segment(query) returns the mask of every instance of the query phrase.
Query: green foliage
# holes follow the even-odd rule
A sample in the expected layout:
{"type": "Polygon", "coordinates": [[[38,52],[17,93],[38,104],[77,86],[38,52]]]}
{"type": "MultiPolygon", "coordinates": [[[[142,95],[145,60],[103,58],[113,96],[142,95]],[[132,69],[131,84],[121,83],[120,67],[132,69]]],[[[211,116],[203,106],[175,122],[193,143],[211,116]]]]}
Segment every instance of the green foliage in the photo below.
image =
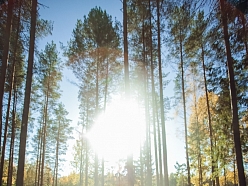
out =
{"type": "Polygon", "coordinates": [[[60,94],[58,90],[59,90],[59,83],[62,79],[62,73],[61,75],[62,69],[62,65],[60,60],[58,56],[58,53],[56,49],[56,45],[52,42],[51,44],[47,44],[44,51],[40,53],[39,54],[39,68],[41,72],[40,84],[41,83],[42,84],[42,88],[41,89],[43,94],[45,95],[48,90],[48,96],[54,98],[51,100],[56,100],[59,98],[60,94]]]}
{"type": "Polygon", "coordinates": [[[173,181],[177,183],[176,186],[180,186],[186,184],[187,182],[187,178],[186,173],[187,171],[186,164],[179,164],[177,161],[175,166],[174,164],[175,170],[176,168],[175,178],[176,176],[176,181],[173,181]]]}
{"type": "Polygon", "coordinates": [[[104,12],[100,7],[98,8],[96,7],[92,9],[91,10],[86,18],[86,16],[84,16],[83,28],[84,26],[84,38],[86,38],[88,43],[89,48],[107,47],[112,48],[117,48],[119,47],[119,43],[118,28],[117,24],[116,22],[114,26],[112,22],[112,17],[107,14],[105,10],[104,12]]]}

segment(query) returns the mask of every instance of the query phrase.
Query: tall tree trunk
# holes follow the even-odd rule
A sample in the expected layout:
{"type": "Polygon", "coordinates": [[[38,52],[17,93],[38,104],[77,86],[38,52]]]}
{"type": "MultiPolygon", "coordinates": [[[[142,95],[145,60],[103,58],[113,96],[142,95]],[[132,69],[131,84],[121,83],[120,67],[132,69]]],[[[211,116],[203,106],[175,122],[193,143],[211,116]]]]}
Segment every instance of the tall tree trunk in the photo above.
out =
{"type": "Polygon", "coordinates": [[[24,106],[22,118],[21,132],[20,137],[19,155],[17,176],[16,185],[17,186],[23,186],[24,170],[25,161],[26,143],[28,122],[28,118],[30,102],[31,87],[32,81],[33,69],[34,55],[35,37],[36,25],[37,5],[37,0],[32,0],[31,24],[30,35],[29,51],[28,62],[28,66],[26,80],[25,95],[24,102],[24,106]]]}
{"type": "Polygon", "coordinates": [[[47,84],[48,82],[45,98],[44,114],[44,118],[43,135],[42,143],[43,145],[42,152],[42,156],[41,173],[41,186],[43,186],[44,179],[43,178],[44,176],[45,164],[46,144],[47,129],[48,117],[48,113],[49,97],[50,85],[50,81],[49,81],[51,76],[50,71],[49,69],[48,75],[48,79],[47,84]]]}
{"type": "Polygon", "coordinates": [[[185,135],[186,154],[187,171],[188,185],[191,185],[190,170],[189,160],[188,149],[188,140],[187,123],[186,110],[186,106],[185,89],[184,74],[184,70],[183,53],[182,42],[180,38],[180,60],[181,60],[180,64],[181,70],[182,92],[183,102],[184,118],[185,135]]]}
{"type": "Polygon", "coordinates": [[[201,152],[200,135],[200,130],[198,114],[197,103],[196,95],[196,91],[195,82],[196,82],[195,77],[193,72],[194,79],[193,77],[193,81],[194,85],[193,91],[194,89],[194,103],[196,122],[197,128],[196,133],[197,131],[197,140],[198,156],[198,180],[199,186],[201,186],[203,181],[202,170],[202,164],[201,166],[202,161],[201,152]]]}
{"type": "MultiPolygon", "coordinates": [[[[39,154],[39,158],[38,173],[38,184],[36,185],[40,186],[41,178],[41,171],[42,157],[43,142],[43,134],[44,128],[43,130],[44,126],[42,126],[43,127],[40,127],[41,132],[40,133],[40,145],[39,154]]],[[[43,125],[44,121],[44,114],[43,116],[42,125],[43,125]]]]}
{"type": "Polygon", "coordinates": [[[159,120],[159,116],[158,114],[159,110],[158,108],[156,96],[154,96],[155,104],[155,108],[156,118],[158,126],[157,125],[158,135],[158,143],[159,159],[159,168],[160,182],[160,186],[164,186],[163,172],[162,153],[162,149],[161,151],[162,146],[161,141],[161,124],[159,120]]]}
{"type": "MultiPolygon", "coordinates": [[[[108,54],[109,56],[108,47],[107,49],[107,59],[106,68],[106,72],[105,87],[104,102],[104,113],[106,110],[107,97],[108,91],[108,83],[109,67],[109,63],[108,54]]],[[[105,169],[104,164],[104,157],[102,157],[102,178],[101,182],[102,186],[104,186],[104,167],[105,169]]]]}
{"type": "MultiPolygon", "coordinates": [[[[127,34],[128,36],[127,29],[127,0],[123,0],[123,35],[124,53],[124,64],[125,82],[125,91],[126,97],[128,100],[130,92],[129,77],[129,70],[128,53],[128,43],[127,34]]],[[[130,153],[127,157],[127,162],[128,186],[134,186],[134,174],[133,159],[133,155],[131,154],[130,153]]]]}
{"type": "MultiPolygon", "coordinates": [[[[214,148],[216,149],[214,149],[216,153],[215,154],[215,160],[216,164],[215,167],[217,171],[219,168],[218,164],[219,158],[219,153],[220,155],[219,150],[220,149],[216,148],[217,146],[217,142],[218,138],[217,140],[216,136],[214,136],[213,141],[214,139],[213,143],[214,141],[214,148]]],[[[216,186],[220,186],[219,177],[219,173],[220,172],[216,171],[215,180],[216,186]]]]}
{"type": "Polygon", "coordinates": [[[56,185],[55,184],[55,179],[56,171],[56,167],[55,166],[56,166],[56,162],[55,163],[55,164],[53,171],[52,186],[56,185]]]}
{"type": "Polygon", "coordinates": [[[146,135],[147,140],[146,145],[147,146],[146,149],[147,149],[146,151],[147,161],[146,159],[147,163],[147,185],[152,185],[152,174],[151,151],[151,139],[150,132],[151,134],[150,128],[150,124],[149,109],[150,111],[149,106],[149,96],[147,92],[148,92],[148,77],[147,70],[145,71],[146,75],[145,96],[146,113],[147,119],[146,118],[147,126],[147,131],[146,135]]]}
{"type": "MultiPolygon", "coordinates": [[[[58,184],[58,167],[59,153],[59,148],[60,142],[59,144],[60,140],[59,142],[60,138],[60,130],[61,122],[60,120],[58,121],[59,123],[57,135],[57,139],[56,152],[55,168],[55,186],[59,185],[58,184]]],[[[80,183],[82,183],[81,181],[80,183]]]]}
{"type": "Polygon", "coordinates": [[[234,185],[236,186],[236,167],[235,154],[235,147],[231,150],[233,150],[234,159],[233,160],[233,171],[234,181],[234,185]]]}
{"type": "Polygon", "coordinates": [[[148,78],[146,66],[144,65],[143,69],[144,77],[144,92],[145,106],[146,124],[146,157],[146,165],[147,169],[146,184],[148,185],[152,185],[152,178],[150,158],[150,134],[149,136],[150,131],[150,127],[149,112],[149,107],[147,90],[148,78]]]}
{"type": "Polygon", "coordinates": [[[125,91],[128,98],[129,96],[130,91],[129,78],[129,70],[128,53],[128,43],[127,34],[128,36],[127,29],[127,0],[123,0],[123,27],[124,31],[123,29],[124,46],[124,65],[125,81],[125,91]]]}
{"type": "Polygon", "coordinates": [[[163,185],[167,186],[169,185],[168,172],[167,153],[166,134],[165,126],[164,109],[163,90],[162,70],[161,49],[161,44],[160,25],[160,1],[158,0],[156,0],[157,6],[157,23],[158,41],[158,53],[159,71],[159,77],[160,95],[160,105],[161,117],[162,135],[163,156],[163,160],[164,176],[164,183],[163,185]]]}
{"type": "MultiPolygon", "coordinates": [[[[38,135],[39,140],[37,149],[36,166],[35,181],[35,186],[37,185],[38,176],[39,166],[40,163],[39,160],[41,142],[41,132],[39,129],[38,133],[39,131],[39,137],[38,135]]],[[[40,121],[40,130],[41,128],[41,124],[42,124],[40,121]]]]}
{"type": "Polygon", "coordinates": [[[85,144],[85,152],[86,150],[85,159],[85,163],[86,161],[85,168],[85,186],[88,186],[88,164],[89,166],[88,159],[88,143],[86,139],[85,144]]]}
{"type": "MultiPolygon", "coordinates": [[[[2,59],[1,67],[0,82],[0,120],[0,136],[3,136],[2,135],[2,110],[3,104],[4,90],[6,71],[8,62],[9,52],[10,37],[12,20],[14,4],[14,0],[9,0],[8,2],[7,19],[5,31],[4,36],[3,54],[2,59]]],[[[0,138],[0,147],[1,145],[1,137],[0,138]]]]}
{"type": "Polygon", "coordinates": [[[13,159],[14,149],[15,135],[16,119],[15,121],[16,108],[17,92],[14,88],[14,97],[12,112],[12,121],[11,138],[10,148],[9,157],[8,174],[7,182],[7,186],[11,186],[12,184],[13,168],[13,159]]]}
{"type": "MultiPolygon", "coordinates": [[[[142,182],[141,180],[141,185],[143,185],[143,186],[147,184],[147,176],[144,174],[147,172],[144,172],[144,163],[145,157],[148,158],[147,155],[143,158],[143,152],[145,148],[146,152],[148,151],[147,140],[148,133],[147,128],[147,110],[146,95],[146,91],[145,84],[146,86],[145,70],[146,72],[145,65],[145,50],[144,27],[144,15],[142,15],[142,62],[143,60],[142,68],[142,72],[144,72],[140,74],[140,82],[144,81],[144,89],[143,91],[141,87],[141,92],[144,92],[145,109],[146,127],[146,139],[145,144],[147,145],[142,144],[140,150],[141,168],[141,176],[142,182]]],[[[147,165],[147,162],[145,162],[145,165],[147,165]]]]}
{"type": "MultiPolygon", "coordinates": [[[[98,111],[99,97],[99,50],[100,50],[98,46],[97,48],[97,62],[96,77],[96,104],[95,113],[96,117],[98,115],[98,111]]],[[[98,170],[99,162],[98,155],[96,151],[95,153],[95,166],[94,181],[94,186],[98,186],[99,182],[98,170]]]]}
{"type": "MultiPolygon", "coordinates": [[[[41,162],[40,177],[40,185],[43,186],[43,182],[44,182],[43,178],[44,176],[45,160],[46,144],[46,127],[47,129],[46,123],[47,125],[46,120],[46,114],[44,113],[44,121],[43,125],[42,140],[41,158],[41,162]]],[[[44,108],[45,108],[44,112],[45,112],[45,111],[47,108],[46,102],[44,108]]]]}
{"type": "MultiPolygon", "coordinates": [[[[224,171],[223,169],[224,175],[224,186],[228,185],[227,184],[227,177],[226,170],[226,166],[224,166],[224,171]]],[[[227,163],[225,162],[224,162],[225,164],[227,163]]]]}
{"type": "MultiPolygon", "coordinates": [[[[13,55],[14,55],[13,58],[11,73],[10,78],[10,86],[8,102],[6,118],[4,133],[4,139],[1,154],[2,152],[1,161],[0,176],[0,180],[2,180],[3,174],[4,165],[5,151],[7,139],[8,123],[10,110],[10,106],[12,91],[15,77],[15,70],[16,56],[18,43],[20,28],[20,21],[21,5],[21,0],[20,0],[18,12],[17,25],[18,23],[15,35],[15,39],[13,55]]],[[[1,186],[3,184],[1,183],[0,183],[1,186]]],[[[1,145],[1,141],[0,143],[1,145]]]]}
{"type": "MultiPolygon", "coordinates": [[[[84,142],[83,135],[84,131],[84,127],[86,124],[85,119],[83,116],[83,121],[81,133],[80,138],[79,138],[81,142],[80,147],[80,185],[83,186],[83,176],[84,178],[83,171],[84,173],[83,169],[84,165],[83,160],[84,162],[83,155],[84,142]]],[[[85,108],[85,105],[84,106],[85,108]]]]}
{"type": "Polygon", "coordinates": [[[232,125],[234,137],[234,141],[236,153],[236,158],[238,170],[239,184],[243,186],[244,185],[246,185],[246,180],[244,172],[243,159],[241,145],[240,137],[239,124],[238,112],[237,99],[236,87],[235,83],[234,74],[233,63],[230,46],[229,38],[227,21],[227,17],[225,7],[225,2],[224,0],[220,0],[220,6],[222,18],[222,23],[224,35],[225,44],[227,60],[227,64],[229,75],[230,92],[231,96],[232,116],[232,125]]]}
{"type": "MultiPolygon", "coordinates": [[[[85,152],[86,152],[85,155],[85,163],[86,161],[85,168],[85,186],[88,186],[88,164],[89,166],[88,153],[89,153],[88,150],[88,143],[86,139],[85,144],[85,149],[86,147],[85,152]]],[[[87,109],[86,112],[86,123],[87,121],[86,128],[86,134],[88,130],[89,118],[89,100],[87,97],[86,106],[87,104],[86,109],[87,109]]]]}
{"type": "MultiPolygon", "coordinates": [[[[5,123],[4,134],[4,138],[2,148],[1,164],[0,169],[0,179],[1,181],[3,177],[4,165],[5,153],[7,140],[8,128],[9,122],[9,118],[11,103],[11,99],[13,87],[14,78],[15,70],[15,58],[14,61],[12,65],[12,68],[10,80],[10,86],[8,102],[7,107],[6,119],[5,123]]],[[[2,186],[2,180],[0,183],[0,186],[2,186]]]]}
{"type": "Polygon", "coordinates": [[[152,17],[151,6],[151,2],[152,1],[148,0],[149,4],[149,28],[150,46],[150,60],[151,72],[151,76],[152,94],[152,112],[153,130],[153,138],[154,142],[155,160],[156,178],[156,182],[157,186],[160,186],[158,163],[158,157],[157,140],[157,134],[155,114],[156,109],[155,108],[155,91],[154,78],[154,74],[153,57],[152,34],[152,17]]]}
{"type": "MultiPolygon", "coordinates": [[[[220,182],[219,175],[217,175],[216,178],[216,186],[220,186],[220,182]]],[[[218,165],[217,168],[218,170],[218,165]]]]}
{"type": "Polygon", "coordinates": [[[212,127],[212,123],[210,109],[208,93],[207,84],[206,76],[205,61],[204,56],[205,56],[204,52],[204,48],[202,44],[201,49],[202,66],[203,71],[204,81],[204,86],[206,99],[207,109],[208,118],[209,130],[210,145],[211,159],[211,163],[212,179],[212,185],[215,186],[215,178],[213,177],[215,170],[214,154],[213,147],[213,136],[212,131],[213,131],[212,127]]]}
{"type": "Polygon", "coordinates": [[[146,165],[147,169],[146,184],[148,185],[152,185],[152,179],[150,161],[150,147],[149,142],[150,142],[149,138],[150,128],[149,113],[148,92],[147,94],[148,80],[147,67],[146,63],[147,59],[146,53],[145,38],[144,18],[143,16],[142,25],[142,48],[143,64],[142,68],[143,72],[144,94],[145,112],[146,124],[146,148],[145,146],[146,152],[146,165]]]}
{"type": "MultiPolygon", "coordinates": [[[[82,125],[82,130],[79,137],[80,143],[81,141],[80,148],[80,186],[84,185],[83,184],[83,137],[82,139],[83,131],[83,127],[82,125]]],[[[83,120],[83,125],[84,123],[84,118],[83,120]]]]}

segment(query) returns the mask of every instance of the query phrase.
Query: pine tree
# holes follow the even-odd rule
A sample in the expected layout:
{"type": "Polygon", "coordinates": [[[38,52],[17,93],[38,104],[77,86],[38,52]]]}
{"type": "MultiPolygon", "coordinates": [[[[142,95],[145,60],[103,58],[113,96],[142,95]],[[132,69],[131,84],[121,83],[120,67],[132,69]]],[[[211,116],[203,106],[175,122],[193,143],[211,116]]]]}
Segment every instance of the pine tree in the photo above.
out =
{"type": "MultiPolygon", "coordinates": [[[[161,117],[162,135],[163,156],[163,160],[164,178],[164,183],[165,185],[169,185],[168,172],[167,157],[167,153],[166,134],[165,127],[164,108],[164,101],[163,90],[162,71],[161,51],[161,41],[160,28],[161,30],[160,23],[160,4],[159,0],[157,0],[157,26],[158,50],[158,56],[159,74],[159,84],[160,94],[159,92],[160,98],[160,108],[161,114],[160,112],[161,117]]],[[[163,183],[161,180],[161,184],[163,183]]],[[[162,176],[161,174],[160,176],[162,176]]]]}
{"type": "Polygon", "coordinates": [[[234,137],[235,148],[236,154],[236,159],[238,168],[239,182],[240,185],[246,185],[246,181],[244,173],[243,160],[241,147],[240,136],[239,125],[237,101],[237,95],[235,82],[234,77],[233,63],[230,46],[228,30],[227,24],[227,20],[224,0],[220,0],[220,6],[222,18],[222,22],[224,35],[225,44],[227,60],[228,71],[229,75],[230,91],[231,96],[232,114],[232,122],[234,137]]]}
{"type": "Polygon", "coordinates": [[[24,106],[23,113],[21,129],[21,135],[19,152],[18,169],[17,176],[17,180],[16,182],[17,186],[23,186],[24,169],[25,159],[26,141],[27,135],[27,131],[29,108],[30,100],[31,88],[33,71],[34,55],[35,38],[36,24],[37,4],[37,0],[33,0],[32,3],[31,22],[29,50],[28,65],[26,81],[25,94],[24,106]]]}
{"type": "Polygon", "coordinates": [[[51,136],[52,134],[49,132],[52,124],[52,117],[51,112],[52,114],[52,109],[56,103],[57,99],[60,97],[59,86],[59,81],[61,81],[62,77],[61,73],[62,69],[61,63],[59,58],[58,57],[58,53],[56,50],[56,45],[52,42],[53,43],[45,45],[45,50],[40,53],[39,55],[40,69],[42,69],[41,77],[40,78],[41,93],[43,96],[42,100],[43,104],[42,103],[43,107],[41,108],[42,124],[41,132],[42,136],[40,136],[42,141],[41,140],[42,147],[41,170],[40,177],[41,185],[43,185],[43,183],[44,179],[43,179],[45,167],[45,160],[47,152],[47,148],[48,148],[47,144],[52,141],[51,136]]]}
{"type": "MultiPolygon", "coordinates": [[[[2,136],[2,118],[3,114],[2,110],[3,104],[4,88],[6,75],[7,65],[8,64],[9,50],[10,38],[11,32],[12,18],[13,14],[14,2],[15,1],[12,0],[8,1],[7,21],[4,35],[3,51],[1,65],[1,69],[0,86],[0,124],[0,136],[2,136]]],[[[1,137],[0,139],[0,145],[1,143],[1,137]]]]}
{"type": "MultiPolygon", "coordinates": [[[[115,60],[120,56],[119,43],[119,27],[117,22],[113,23],[112,18],[104,11],[96,7],[90,11],[87,17],[85,15],[83,21],[79,20],[77,22],[76,27],[73,31],[73,39],[67,44],[69,45],[64,54],[68,57],[68,64],[72,69],[76,77],[81,81],[80,85],[82,89],[79,94],[86,100],[90,100],[90,105],[84,107],[83,109],[89,110],[89,106],[93,104],[95,109],[94,113],[87,116],[89,117],[85,122],[89,124],[86,128],[90,128],[89,122],[99,114],[101,107],[101,103],[106,101],[109,90],[111,86],[109,80],[113,75],[112,73],[119,69],[119,63],[115,60]],[[84,92],[83,87],[85,87],[87,92],[91,92],[92,94],[87,93],[87,96],[82,94],[84,92]],[[92,102],[93,97],[94,97],[94,101],[92,102]]],[[[97,154],[95,154],[95,169],[94,173],[95,185],[97,185],[100,181],[98,176],[99,162],[97,154]]],[[[88,159],[88,153],[86,153],[86,159],[88,159]]],[[[89,178],[87,174],[85,178],[89,178]]],[[[101,174],[104,174],[103,169],[101,174]]],[[[88,173],[88,170],[84,171],[88,173]]]]}
{"type": "Polygon", "coordinates": [[[180,71],[177,76],[177,81],[179,80],[180,84],[179,87],[181,88],[181,92],[183,103],[183,108],[185,135],[186,157],[188,176],[188,185],[192,184],[191,183],[190,178],[190,168],[188,152],[187,125],[186,103],[186,95],[185,91],[186,87],[185,80],[185,76],[186,62],[184,53],[185,47],[185,43],[188,36],[189,28],[189,24],[191,20],[191,5],[185,1],[181,6],[175,6],[173,10],[170,14],[170,17],[168,25],[169,29],[169,32],[171,36],[170,43],[174,44],[174,55],[178,57],[181,60],[178,64],[178,69],[179,67],[180,71]]]}
{"type": "Polygon", "coordinates": [[[66,115],[68,115],[68,113],[64,108],[64,106],[60,103],[55,111],[55,122],[53,127],[52,127],[55,132],[55,136],[54,136],[56,143],[55,157],[54,176],[54,185],[57,186],[58,184],[59,161],[61,161],[60,155],[66,154],[67,147],[67,143],[66,143],[69,138],[71,138],[70,134],[72,133],[72,129],[70,126],[70,120],[66,118],[66,115]],[[57,130],[57,135],[56,133],[57,130]]]}

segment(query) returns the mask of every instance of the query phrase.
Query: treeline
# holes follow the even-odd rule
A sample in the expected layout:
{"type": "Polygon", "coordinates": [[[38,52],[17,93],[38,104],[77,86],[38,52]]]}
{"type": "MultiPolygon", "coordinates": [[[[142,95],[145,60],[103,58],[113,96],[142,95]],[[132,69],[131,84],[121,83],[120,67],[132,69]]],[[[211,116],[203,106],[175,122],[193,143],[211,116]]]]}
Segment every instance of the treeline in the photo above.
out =
{"type": "Polygon", "coordinates": [[[70,126],[70,121],[67,117],[68,113],[65,109],[65,106],[60,102],[61,92],[59,85],[62,79],[62,70],[64,65],[60,59],[55,43],[48,43],[43,50],[38,51],[36,46],[39,39],[40,39],[52,33],[52,26],[51,22],[40,18],[38,10],[42,5],[38,5],[38,1],[22,0],[12,0],[1,2],[0,13],[0,36],[1,34],[0,44],[1,78],[0,83],[1,111],[0,140],[1,148],[0,185],[57,185],[59,173],[63,164],[63,154],[65,154],[67,149],[67,141],[71,136],[72,129],[70,126]]]}
{"type": "Polygon", "coordinates": [[[78,80],[80,109],[80,137],[75,141],[73,165],[75,169],[69,176],[59,178],[59,170],[63,171],[61,155],[66,153],[66,142],[71,133],[70,120],[66,119],[67,112],[60,100],[59,82],[61,81],[63,64],[59,58],[56,46],[53,42],[47,44],[43,51],[37,51],[35,45],[39,38],[51,33],[52,24],[39,17],[37,0],[10,0],[1,4],[0,42],[1,68],[0,94],[1,100],[1,165],[0,174],[3,185],[72,185],[125,185],[156,186],[207,185],[246,185],[247,173],[244,168],[247,164],[248,130],[247,95],[247,71],[248,67],[247,20],[246,9],[237,9],[244,6],[223,0],[217,1],[201,1],[187,0],[181,1],[123,0],[123,24],[114,19],[99,7],[92,8],[88,15],[78,20],[72,33],[72,38],[62,48],[66,66],[71,69],[78,80]],[[105,111],[112,94],[119,92],[135,98],[145,110],[146,126],[146,139],[140,147],[140,156],[137,160],[130,156],[121,162],[125,165],[116,171],[106,166],[106,162],[93,151],[87,140],[81,137],[92,128],[94,119],[99,113],[105,111]],[[184,127],[186,164],[175,164],[176,173],[168,174],[166,139],[166,121],[168,111],[174,105],[183,119],[184,127]],[[167,86],[170,80],[165,72],[167,68],[176,69],[174,98],[169,98],[167,86]],[[25,155],[32,157],[25,162],[25,155]],[[32,153],[27,151],[33,149],[32,153]]]}

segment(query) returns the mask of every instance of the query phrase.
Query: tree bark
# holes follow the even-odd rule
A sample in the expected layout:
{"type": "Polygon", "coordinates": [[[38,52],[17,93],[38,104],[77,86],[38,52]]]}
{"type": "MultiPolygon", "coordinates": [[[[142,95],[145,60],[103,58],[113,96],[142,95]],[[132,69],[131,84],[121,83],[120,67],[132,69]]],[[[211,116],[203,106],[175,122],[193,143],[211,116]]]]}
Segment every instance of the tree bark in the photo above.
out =
{"type": "MultiPolygon", "coordinates": [[[[6,118],[4,133],[4,139],[1,154],[2,152],[1,161],[0,176],[0,180],[2,180],[3,174],[4,165],[5,151],[7,139],[8,123],[9,119],[10,107],[11,97],[14,84],[15,74],[15,73],[16,55],[18,43],[20,28],[20,23],[21,5],[21,0],[20,0],[18,12],[17,29],[16,28],[15,39],[14,47],[13,56],[14,54],[13,58],[12,67],[10,74],[11,72],[10,79],[10,86],[8,102],[6,118]]],[[[3,184],[1,183],[0,183],[1,186],[3,184]]],[[[1,141],[0,139],[0,143],[1,145],[1,141]]]]}
{"type": "Polygon", "coordinates": [[[212,127],[212,123],[210,109],[208,93],[207,85],[206,74],[205,63],[204,54],[204,50],[203,46],[201,46],[201,50],[202,64],[203,71],[204,83],[205,94],[206,98],[207,110],[208,117],[209,131],[210,143],[211,159],[212,179],[212,185],[215,186],[215,180],[213,176],[215,171],[215,168],[214,163],[215,165],[214,159],[213,142],[213,136],[212,131],[213,131],[212,127]]]}
{"type": "Polygon", "coordinates": [[[164,185],[163,172],[163,166],[162,159],[163,159],[162,155],[162,151],[161,147],[162,149],[161,136],[161,122],[159,121],[159,117],[158,112],[159,112],[156,96],[154,97],[155,103],[155,110],[157,123],[158,137],[158,148],[159,156],[158,154],[159,160],[159,170],[160,186],[163,186],[164,185]]]}
{"type": "MultiPolygon", "coordinates": [[[[41,133],[39,129],[38,133],[39,133],[38,137],[39,141],[38,142],[37,153],[36,166],[35,181],[35,186],[36,186],[37,181],[39,176],[38,171],[39,173],[39,165],[40,163],[39,159],[40,155],[39,157],[40,153],[41,139],[41,133]]],[[[41,122],[40,124],[40,129],[41,127],[41,122]]]]}
{"type": "MultiPolygon", "coordinates": [[[[12,21],[13,14],[14,0],[9,0],[8,2],[7,19],[5,31],[4,36],[3,54],[2,59],[1,67],[0,82],[0,120],[0,136],[3,136],[2,135],[2,110],[3,104],[4,90],[6,71],[8,62],[9,52],[10,37],[12,21]]],[[[0,138],[0,146],[1,144],[1,137],[0,138]]]]}
{"type": "MultiPolygon", "coordinates": [[[[168,172],[167,153],[166,134],[165,126],[164,109],[163,90],[162,70],[161,49],[161,44],[160,25],[160,2],[161,1],[157,0],[157,23],[158,41],[158,53],[159,71],[159,77],[160,95],[160,105],[161,117],[162,135],[163,156],[163,160],[164,176],[164,183],[163,185],[167,186],[169,185],[168,172]]],[[[162,176],[161,174],[160,176],[162,176]]]]}
{"type": "Polygon", "coordinates": [[[22,118],[21,132],[20,137],[19,156],[18,165],[17,178],[16,182],[16,186],[23,186],[24,170],[25,161],[26,143],[27,136],[28,122],[28,118],[30,102],[31,89],[32,81],[33,70],[34,56],[35,36],[36,26],[37,4],[37,0],[32,0],[31,24],[30,35],[29,52],[28,61],[28,65],[26,81],[25,94],[24,102],[24,106],[22,118]]]}
{"type": "Polygon", "coordinates": [[[146,41],[145,34],[144,21],[144,17],[143,15],[142,26],[142,49],[143,63],[142,67],[143,72],[143,76],[144,90],[143,89],[144,95],[145,110],[146,126],[146,165],[147,169],[146,184],[148,185],[152,185],[151,165],[150,160],[150,139],[149,132],[150,134],[150,130],[149,111],[149,107],[148,100],[149,100],[147,91],[148,83],[148,78],[147,67],[146,60],[147,62],[146,50],[145,39],[146,41]]]}
{"type": "MultiPolygon", "coordinates": [[[[85,186],[88,186],[88,167],[89,163],[88,152],[89,154],[88,149],[88,143],[86,139],[85,141],[85,149],[86,147],[85,152],[86,152],[85,155],[85,165],[86,163],[85,168],[85,186]]],[[[86,117],[86,123],[87,121],[86,128],[86,134],[88,130],[89,118],[89,101],[87,97],[86,106],[87,104],[86,108],[87,106],[86,117]]]]}
{"type": "MultiPolygon", "coordinates": [[[[99,50],[100,50],[98,46],[97,48],[97,62],[96,77],[96,104],[95,113],[96,117],[98,115],[98,111],[99,97],[99,50]]],[[[99,162],[98,155],[96,151],[95,153],[95,166],[94,181],[94,186],[98,186],[99,182],[98,170],[99,162]]]]}
{"type": "Polygon", "coordinates": [[[154,74],[153,57],[152,34],[152,21],[151,2],[152,1],[148,0],[149,6],[149,20],[150,28],[149,26],[150,42],[150,55],[151,75],[152,93],[152,105],[153,129],[153,138],[154,142],[155,160],[156,178],[156,182],[157,186],[160,186],[160,179],[158,165],[158,157],[157,140],[157,134],[155,114],[156,110],[155,101],[155,91],[154,78],[154,74]]]}
{"type": "Polygon", "coordinates": [[[46,155],[45,157],[46,149],[46,143],[47,129],[48,113],[49,98],[50,84],[51,70],[50,72],[51,67],[51,63],[50,61],[49,68],[47,84],[47,88],[45,97],[44,114],[44,119],[43,134],[42,145],[43,143],[42,148],[42,156],[41,173],[41,186],[43,186],[44,179],[43,181],[43,179],[45,167],[45,161],[46,155]]]}
{"type": "MultiPolygon", "coordinates": [[[[127,29],[127,0],[123,0],[123,35],[124,53],[124,64],[125,82],[125,90],[126,98],[129,99],[130,90],[129,79],[129,71],[128,54],[128,43],[127,34],[128,36],[127,29]]],[[[133,159],[133,155],[131,154],[130,153],[127,157],[127,164],[128,186],[134,186],[134,176],[133,159]]]]}
{"type": "Polygon", "coordinates": [[[10,146],[9,157],[8,174],[7,182],[7,186],[11,186],[12,184],[13,167],[13,158],[14,150],[15,134],[15,129],[16,125],[15,121],[16,105],[17,96],[17,92],[14,88],[14,98],[12,112],[12,121],[11,138],[10,146]]]}
{"type": "MultiPolygon", "coordinates": [[[[195,113],[196,119],[197,131],[196,129],[197,135],[197,140],[198,156],[198,180],[199,186],[201,186],[203,182],[202,169],[202,161],[201,152],[200,135],[200,129],[198,115],[197,103],[196,94],[196,90],[195,83],[194,84],[194,103],[195,113]]],[[[195,82],[196,82],[195,77],[193,78],[193,82],[195,82]]]]}
{"type": "Polygon", "coordinates": [[[231,97],[232,115],[232,125],[234,137],[234,141],[236,154],[236,158],[238,171],[239,184],[243,186],[244,185],[246,185],[246,180],[244,172],[243,159],[241,145],[240,137],[239,124],[238,112],[237,99],[236,87],[235,83],[234,74],[233,63],[230,46],[229,38],[227,21],[227,17],[225,7],[225,2],[224,0],[220,0],[220,7],[222,19],[222,24],[224,35],[225,44],[227,60],[227,64],[229,76],[230,93],[231,97]]]}
{"type": "MultiPolygon", "coordinates": [[[[108,82],[109,68],[109,64],[108,53],[109,55],[108,51],[108,47],[107,50],[107,58],[106,69],[106,73],[105,86],[104,101],[104,113],[106,110],[107,99],[108,89],[108,82]]],[[[105,166],[104,168],[105,163],[104,161],[104,157],[102,157],[102,177],[101,182],[102,186],[104,186],[104,170],[105,166]]]]}
{"type": "Polygon", "coordinates": [[[185,90],[184,73],[184,68],[183,55],[182,42],[180,38],[180,57],[181,63],[180,61],[181,72],[182,90],[183,104],[184,120],[185,136],[186,153],[186,157],[187,171],[187,177],[188,185],[191,185],[190,170],[189,160],[188,149],[188,139],[187,124],[186,109],[186,105],[185,90]]]}
{"type": "MultiPolygon", "coordinates": [[[[11,104],[11,100],[13,87],[14,78],[15,70],[15,58],[14,61],[12,65],[12,70],[10,80],[10,86],[8,102],[7,107],[6,119],[4,131],[4,136],[2,148],[1,164],[0,169],[0,179],[1,181],[3,177],[4,165],[5,154],[7,139],[8,129],[9,121],[9,117],[11,104]]],[[[0,182],[0,186],[2,186],[2,182],[0,182]]]]}
{"type": "Polygon", "coordinates": [[[38,173],[37,178],[38,176],[38,181],[37,185],[40,186],[41,178],[40,180],[41,176],[41,169],[42,155],[43,144],[43,140],[41,139],[43,139],[42,134],[43,136],[43,127],[45,127],[41,125],[44,123],[44,117],[43,115],[42,122],[40,125],[40,132],[41,130],[40,134],[39,139],[40,137],[40,141],[39,156],[39,160],[38,169],[38,173]]]}
{"type": "MultiPolygon", "coordinates": [[[[59,147],[60,143],[59,145],[60,135],[60,125],[61,121],[60,120],[58,121],[59,123],[57,135],[57,141],[56,150],[56,154],[55,169],[55,186],[59,185],[58,184],[58,168],[59,154],[59,147]]],[[[80,183],[82,183],[81,181],[80,183]]]]}
{"type": "Polygon", "coordinates": [[[83,132],[84,126],[83,128],[84,122],[84,117],[83,119],[82,130],[79,136],[80,148],[80,166],[79,170],[80,169],[79,173],[80,175],[79,174],[80,178],[80,186],[84,185],[83,184],[83,139],[82,134],[83,136],[83,132]]]}

